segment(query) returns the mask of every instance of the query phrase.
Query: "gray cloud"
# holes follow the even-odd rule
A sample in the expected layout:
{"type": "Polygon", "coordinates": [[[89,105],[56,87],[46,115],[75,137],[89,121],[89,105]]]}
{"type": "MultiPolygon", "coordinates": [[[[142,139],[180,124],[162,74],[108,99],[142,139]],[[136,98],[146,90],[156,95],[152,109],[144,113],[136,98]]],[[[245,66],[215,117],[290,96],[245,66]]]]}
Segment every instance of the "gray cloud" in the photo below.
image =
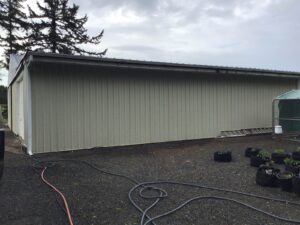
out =
{"type": "MultiPolygon", "coordinates": [[[[98,46],[99,50],[108,48],[107,57],[160,61],[235,66],[293,70],[300,71],[300,49],[299,45],[300,35],[300,1],[294,0],[182,0],[69,0],[80,5],[80,13],[89,15],[87,26],[90,34],[97,34],[103,27],[105,30],[102,45],[98,46]]],[[[28,4],[37,0],[27,0],[28,4]]],[[[95,48],[93,45],[86,48],[95,48]]]]}
{"type": "Polygon", "coordinates": [[[300,71],[300,48],[298,43],[300,38],[299,12],[300,6],[300,1],[294,0],[247,0],[243,1],[237,0],[155,0],[115,0],[111,1],[97,0],[72,0],[81,6],[81,12],[85,11],[90,16],[89,29],[90,33],[96,33],[100,27],[105,28],[105,35],[103,39],[103,46],[108,47],[108,57],[125,58],[132,58],[144,60],[167,61],[202,64],[207,64],[293,70],[300,71]]]}
{"type": "MultiPolygon", "coordinates": [[[[300,0],[294,0],[180,0],[70,0],[70,2],[80,5],[80,15],[88,14],[89,19],[87,26],[90,35],[95,35],[104,27],[105,32],[101,46],[96,46],[99,51],[108,48],[107,57],[146,60],[215,65],[247,67],[300,71],[300,47],[299,43],[300,37],[300,0]]],[[[27,0],[27,4],[34,6],[37,0],[27,0]]],[[[2,76],[0,83],[6,83],[6,76],[2,76]]],[[[95,50],[95,46],[87,45],[86,48],[95,50]]],[[[6,71],[2,69],[0,73],[5,75],[6,71]]]]}

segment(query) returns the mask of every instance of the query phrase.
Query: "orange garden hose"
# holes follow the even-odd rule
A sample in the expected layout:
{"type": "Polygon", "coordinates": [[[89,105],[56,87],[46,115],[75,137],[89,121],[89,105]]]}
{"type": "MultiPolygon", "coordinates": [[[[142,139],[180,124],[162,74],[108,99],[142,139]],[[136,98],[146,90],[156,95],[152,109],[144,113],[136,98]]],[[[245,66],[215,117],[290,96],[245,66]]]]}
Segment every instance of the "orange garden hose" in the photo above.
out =
{"type": "Polygon", "coordinates": [[[52,189],[60,195],[64,203],[64,204],[68,218],[69,222],[70,225],[74,225],[72,217],[70,211],[67,201],[65,197],[62,192],[48,181],[45,179],[44,174],[47,169],[47,167],[44,167],[44,168],[41,173],[41,178],[43,181],[45,183],[52,189]]]}

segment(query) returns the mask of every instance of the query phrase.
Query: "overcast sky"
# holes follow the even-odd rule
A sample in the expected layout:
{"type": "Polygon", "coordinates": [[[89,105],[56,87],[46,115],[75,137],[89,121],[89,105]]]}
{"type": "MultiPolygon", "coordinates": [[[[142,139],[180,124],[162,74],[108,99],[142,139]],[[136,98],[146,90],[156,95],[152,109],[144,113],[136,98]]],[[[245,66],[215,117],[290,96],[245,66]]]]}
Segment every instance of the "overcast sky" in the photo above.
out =
{"type": "MultiPolygon", "coordinates": [[[[80,14],[87,14],[89,18],[87,25],[90,35],[96,34],[102,29],[106,30],[99,50],[108,48],[107,57],[172,62],[232,66],[300,71],[300,0],[295,0],[69,0],[80,5],[80,14]]],[[[37,0],[27,0],[31,5],[37,0]]]]}

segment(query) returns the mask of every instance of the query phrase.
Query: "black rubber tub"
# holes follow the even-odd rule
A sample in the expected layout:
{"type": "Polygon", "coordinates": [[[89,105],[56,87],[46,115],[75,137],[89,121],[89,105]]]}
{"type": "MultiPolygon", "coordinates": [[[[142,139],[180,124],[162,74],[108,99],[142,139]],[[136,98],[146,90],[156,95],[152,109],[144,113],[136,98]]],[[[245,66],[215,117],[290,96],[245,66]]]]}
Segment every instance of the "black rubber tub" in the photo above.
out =
{"type": "Polygon", "coordinates": [[[300,161],[300,152],[298,151],[296,151],[292,153],[292,158],[295,160],[300,161]]]}
{"type": "Polygon", "coordinates": [[[272,153],[271,157],[272,161],[273,161],[278,164],[284,164],[284,159],[289,158],[290,158],[290,155],[287,153],[279,153],[273,152],[275,153],[272,153]]]}
{"type": "Polygon", "coordinates": [[[291,172],[295,175],[299,175],[300,171],[300,165],[285,165],[285,167],[286,171],[291,172]]]}
{"type": "Polygon", "coordinates": [[[232,155],[230,151],[218,151],[214,153],[214,160],[218,162],[228,162],[232,161],[232,155]]]}
{"type": "Polygon", "coordinates": [[[277,174],[278,183],[279,185],[283,191],[292,192],[293,188],[293,173],[287,171],[282,173],[277,174]]]}
{"type": "Polygon", "coordinates": [[[245,156],[247,157],[256,156],[259,152],[259,151],[262,149],[249,147],[245,149],[245,156]]]}
{"type": "Polygon", "coordinates": [[[278,185],[277,174],[280,173],[280,170],[276,168],[268,166],[264,166],[264,165],[258,168],[256,175],[256,183],[259,185],[269,187],[278,187],[278,185]]]}
{"type": "Polygon", "coordinates": [[[259,167],[259,166],[271,161],[271,159],[267,157],[266,158],[262,158],[256,155],[257,156],[251,156],[250,163],[251,166],[255,167],[259,167]]]}
{"type": "Polygon", "coordinates": [[[299,195],[300,195],[300,178],[299,173],[297,176],[296,174],[293,178],[293,192],[294,192],[299,195]]]}

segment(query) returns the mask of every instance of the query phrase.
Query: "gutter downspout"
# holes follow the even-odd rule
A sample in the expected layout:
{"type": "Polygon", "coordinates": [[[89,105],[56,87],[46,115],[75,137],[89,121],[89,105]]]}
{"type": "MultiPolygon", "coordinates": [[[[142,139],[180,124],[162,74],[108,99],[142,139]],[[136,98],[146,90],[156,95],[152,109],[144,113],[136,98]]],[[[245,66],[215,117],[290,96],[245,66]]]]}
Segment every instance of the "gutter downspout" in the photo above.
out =
{"type": "Polygon", "coordinates": [[[33,58],[31,55],[24,63],[24,70],[26,70],[27,78],[27,91],[26,95],[27,99],[28,119],[28,126],[27,130],[28,134],[27,133],[28,141],[28,149],[27,153],[30,155],[33,155],[32,146],[32,100],[31,81],[31,77],[29,67],[33,60],[33,58]]]}

